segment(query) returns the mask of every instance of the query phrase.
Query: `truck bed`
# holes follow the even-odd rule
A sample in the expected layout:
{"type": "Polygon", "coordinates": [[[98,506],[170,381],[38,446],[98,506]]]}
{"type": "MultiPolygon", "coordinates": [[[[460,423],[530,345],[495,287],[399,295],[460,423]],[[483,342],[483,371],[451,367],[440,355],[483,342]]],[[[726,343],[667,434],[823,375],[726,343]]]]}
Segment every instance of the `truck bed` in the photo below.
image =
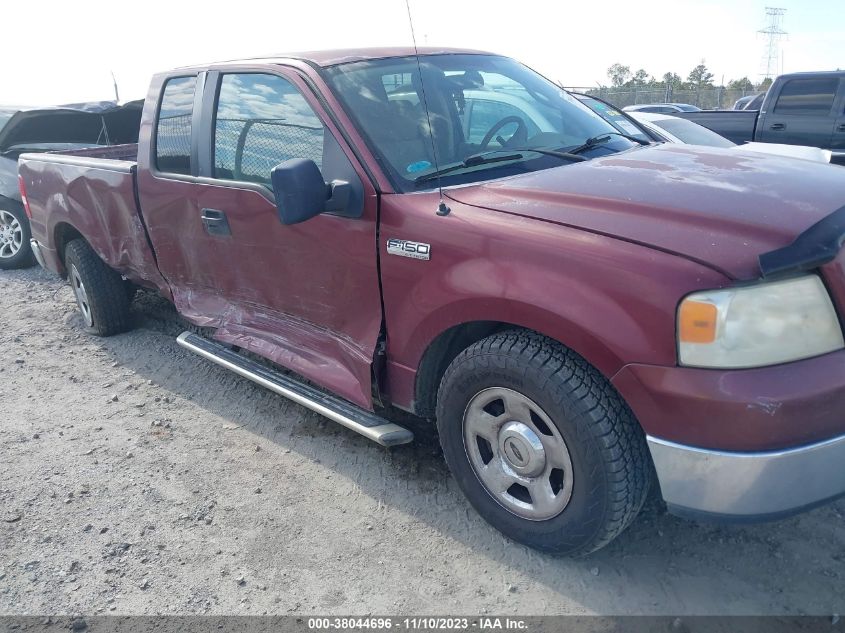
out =
{"type": "Polygon", "coordinates": [[[79,156],[93,158],[100,158],[121,161],[128,161],[133,162],[137,160],[138,148],[138,143],[131,143],[117,145],[93,147],[57,152],[49,152],[54,155],[79,156]]]}
{"type": "Polygon", "coordinates": [[[64,274],[62,255],[64,244],[78,234],[86,236],[91,246],[104,261],[127,278],[141,285],[157,288],[168,294],[167,284],[160,275],[137,202],[136,188],[137,144],[93,148],[56,153],[25,153],[19,157],[19,173],[23,180],[31,213],[32,236],[42,245],[45,259],[55,271],[64,274]]]}

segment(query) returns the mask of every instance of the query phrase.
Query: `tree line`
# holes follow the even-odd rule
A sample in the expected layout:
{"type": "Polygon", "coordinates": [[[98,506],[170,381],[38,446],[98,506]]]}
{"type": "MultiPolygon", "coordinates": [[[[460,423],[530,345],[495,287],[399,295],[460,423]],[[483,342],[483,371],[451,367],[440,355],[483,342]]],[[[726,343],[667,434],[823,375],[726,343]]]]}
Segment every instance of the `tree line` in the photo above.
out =
{"type": "MultiPolygon", "coordinates": [[[[608,68],[607,75],[610,80],[611,87],[620,89],[629,88],[649,88],[658,89],[668,87],[677,90],[691,91],[717,87],[714,83],[714,75],[707,67],[704,59],[690,71],[685,80],[677,74],[672,72],[667,72],[658,79],[643,69],[639,69],[633,72],[630,66],[615,63],[608,68]]],[[[731,90],[744,90],[748,92],[759,91],[765,91],[771,83],[771,79],[766,79],[759,83],[754,83],[747,76],[732,80],[722,87],[731,90]]]]}
{"type": "Polygon", "coordinates": [[[666,72],[659,79],[641,68],[632,72],[631,66],[615,63],[608,68],[607,75],[610,81],[610,86],[600,84],[599,92],[606,95],[628,93],[646,92],[661,96],[661,100],[672,101],[674,96],[682,95],[685,99],[698,105],[713,101],[713,94],[719,102],[723,93],[729,93],[731,96],[753,94],[766,91],[772,80],[768,78],[757,84],[746,76],[731,80],[724,85],[718,85],[714,83],[715,76],[707,67],[704,59],[688,73],[685,79],[673,72],[666,72]]]}

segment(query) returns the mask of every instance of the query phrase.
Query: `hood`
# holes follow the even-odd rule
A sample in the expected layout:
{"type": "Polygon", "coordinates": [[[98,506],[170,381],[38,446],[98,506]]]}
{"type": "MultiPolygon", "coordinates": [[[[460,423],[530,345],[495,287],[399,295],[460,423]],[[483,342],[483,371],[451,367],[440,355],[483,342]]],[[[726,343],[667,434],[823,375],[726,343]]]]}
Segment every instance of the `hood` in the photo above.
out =
{"type": "Polygon", "coordinates": [[[798,234],[845,204],[845,168],[801,160],[702,147],[665,144],[632,150],[583,162],[470,186],[449,189],[446,194],[457,202],[570,226],[657,248],[703,263],[733,278],[748,279],[761,276],[757,258],[762,253],[788,245],[798,234]]]}
{"type": "Polygon", "coordinates": [[[143,101],[132,101],[122,105],[111,102],[99,102],[33,109],[23,109],[15,113],[0,129],[0,154],[12,154],[14,159],[19,152],[16,148],[25,148],[44,143],[63,143],[78,146],[111,145],[137,142],[138,138],[143,101]]]}

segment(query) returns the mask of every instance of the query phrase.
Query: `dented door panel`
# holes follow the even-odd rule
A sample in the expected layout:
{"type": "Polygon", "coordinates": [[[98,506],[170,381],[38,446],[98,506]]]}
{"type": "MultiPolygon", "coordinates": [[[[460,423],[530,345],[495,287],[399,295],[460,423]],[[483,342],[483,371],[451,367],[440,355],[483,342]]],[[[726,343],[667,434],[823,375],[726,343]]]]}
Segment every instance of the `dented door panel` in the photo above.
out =
{"type": "Polygon", "coordinates": [[[372,192],[365,199],[364,217],[352,219],[324,214],[298,225],[284,226],[279,220],[275,205],[257,191],[213,184],[195,184],[198,207],[224,211],[232,234],[198,242],[198,250],[209,249],[209,269],[215,285],[214,294],[185,288],[174,292],[178,310],[193,320],[217,328],[216,339],[243,347],[298,373],[364,407],[371,407],[371,365],[381,322],[381,314],[375,239],[376,198],[372,192]]]}

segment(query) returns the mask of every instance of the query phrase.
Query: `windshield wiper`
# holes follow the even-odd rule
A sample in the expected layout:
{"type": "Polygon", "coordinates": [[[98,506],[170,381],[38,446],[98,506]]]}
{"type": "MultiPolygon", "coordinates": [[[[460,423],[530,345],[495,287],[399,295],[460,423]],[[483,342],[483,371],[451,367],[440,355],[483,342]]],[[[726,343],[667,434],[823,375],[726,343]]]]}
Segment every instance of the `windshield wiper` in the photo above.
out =
{"type": "MultiPolygon", "coordinates": [[[[573,161],[582,162],[588,160],[587,158],[568,152],[538,148],[514,148],[514,151],[529,151],[539,153],[545,155],[553,156],[573,161]]],[[[497,151],[503,151],[502,149],[497,151]]]]}
{"type": "Polygon", "coordinates": [[[425,182],[455,171],[480,165],[524,159],[522,152],[533,152],[579,162],[589,160],[584,157],[575,154],[538,148],[522,148],[504,149],[492,150],[470,155],[460,162],[420,176],[414,179],[415,184],[425,182]],[[503,152],[520,152],[508,154],[501,156],[489,156],[493,154],[499,154],[503,152]]]}
{"type": "Polygon", "coordinates": [[[581,145],[569,150],[568,153],[577,155],[600,144],[609,141],[611,136],[619,136],[626,139],[641,145],[649,145],[649,142],[629,135],[618,132],[607,132],[600,135],[595,136],[588,139],[581,145]]]}

